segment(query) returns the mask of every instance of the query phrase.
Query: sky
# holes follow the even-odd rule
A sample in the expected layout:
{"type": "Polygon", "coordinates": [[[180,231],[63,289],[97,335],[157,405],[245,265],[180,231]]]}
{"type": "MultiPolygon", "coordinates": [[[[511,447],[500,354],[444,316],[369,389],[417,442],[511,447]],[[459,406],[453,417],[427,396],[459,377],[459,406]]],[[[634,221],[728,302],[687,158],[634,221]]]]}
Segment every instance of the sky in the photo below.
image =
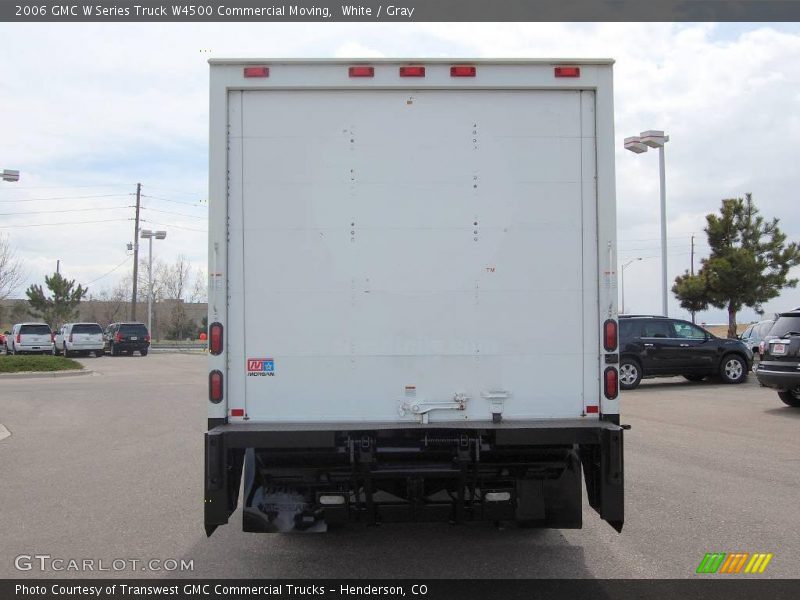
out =
{"type": "MultiPolygon", "coordinates": [[[[690,237],[695,235],[695,269],[706,254],[705,215],[718,210],[722,199],[751,193],[765,218],[778,217],[790,240],[800,241],[798,154],[800,143],[800,24],[516,23],[108,24],[35,24],[0,24],[0,115],[0,167],[21,170],[19,183],[0,182],[0,226],[23,261],[27,277],[17,296],[31,283],[41,283],[61,260],[61,273],[89,286],[92,293],[110,289],[131,272],[132,259],[125,245],[132,241],[135,183],[142,183],[142,228],[167,229],[167,240],[154,242],[154,255],[168,263],[183,253],[197,269],[206,269],[208,98],[208,59],[224,57],[554,57],[615,59],[615,121],[619,259],[625,268],[625,308],[628,313],[655,314],[661,313],[658,153],[634,154],[623,150],[623,138],[647,129],[663,129],[671,137],[666,147],[668,282],[690,267],[690,237]]],[[[800,289],[790,289],[764,306],[768,314],[800,306],[800,289]]],[[[721,310],[698,314],[698,322],[721,323],[727,319],[721,310]]],[[[688,318],[670,292],[670,315],[688,318]]],[[[760,318],[747,308],[739,316],[740,323],[760,318]]]]}

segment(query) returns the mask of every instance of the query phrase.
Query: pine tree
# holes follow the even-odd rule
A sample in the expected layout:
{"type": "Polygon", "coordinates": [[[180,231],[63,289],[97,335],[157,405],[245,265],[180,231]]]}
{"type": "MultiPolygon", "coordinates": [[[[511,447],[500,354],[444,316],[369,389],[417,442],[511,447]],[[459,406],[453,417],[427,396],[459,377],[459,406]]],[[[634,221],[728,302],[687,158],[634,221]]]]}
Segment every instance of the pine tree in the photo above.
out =
{"type": "Polygon", "coordinates": [[[75,288],[75,280],[68,280],[58,273],[45,277],[45,285],[53,296],[46,296],[41,285],[33,284],[25,291],[31,308],[30,312],[55,328],[68,321],[78,316],[77,307],[89,290],[79,284],[75,288]]]}
{"type": "Polygon", "coordinates": [[[800,248],[796,242],[787,243],[787,237],[778,227],[779,219],[766,220],[761,216],[752,199],[750,192],[743,198],[723,200],[719,214],[707,214],[705,230],[711,250],[709,257],[701,261],[702,266],[697,275],[684,274],[676,278],[672,291],[681,302],[681,306],[690,310],[705,310],[709,305],[728,310],[728,337],[736,337],[736,315],[745,306],[753,308],[758,314],[763,314],[762,304],[778,296],[783,288],[796,286],[799,279],[788,279],[788,273],[791,268],[800,264],[800,248]]]}

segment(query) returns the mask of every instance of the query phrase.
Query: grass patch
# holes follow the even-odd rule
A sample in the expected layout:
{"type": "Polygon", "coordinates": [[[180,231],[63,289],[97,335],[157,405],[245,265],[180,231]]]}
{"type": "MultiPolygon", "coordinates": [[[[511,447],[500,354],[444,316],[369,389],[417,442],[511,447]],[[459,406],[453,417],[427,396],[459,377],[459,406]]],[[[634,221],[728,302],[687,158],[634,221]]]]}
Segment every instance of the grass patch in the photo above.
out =
{"type": "Polygon", "coordinates": [[[39,356],[35,355],[18,355],[14,356],[8,355],[2,355],[0,358],[0,373],[39,372],[49,372],[81,369],[82,365],[78,362],[72,359],[61,357],[43,355],[39,356]]]}

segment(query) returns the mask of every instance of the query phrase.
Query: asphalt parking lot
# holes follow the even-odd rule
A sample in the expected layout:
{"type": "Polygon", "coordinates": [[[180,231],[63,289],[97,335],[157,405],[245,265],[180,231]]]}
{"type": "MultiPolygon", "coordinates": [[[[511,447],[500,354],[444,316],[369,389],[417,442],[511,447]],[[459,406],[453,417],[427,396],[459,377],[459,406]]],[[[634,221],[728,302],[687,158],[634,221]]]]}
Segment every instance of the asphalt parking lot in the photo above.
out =
{"type": "Polygon", "coordinates": [[[633,426],[626,434],[626,522],[619,535],[585,506],[583,530],[499,530],[492,526],[404,525],[353,528],[321,535],[246,534],[241,531],[239,511],[208,540],[203,531],[203,433],[205,425],[206,365],[203,355],[165,354],[80,360],[97,372],[74,378],[0,379],[0,421],[11,434],[0,442],[0,577],[165,577],[449,577],[611,577],[692,577],[705,552],[774,552],[774,557],[762,577],[799,577],[800,542],[800,410],[785,407],[774,392],[760,387],[752,375],[746,384],[731,386],[712,381],[695,384],[679,379],[650,380],[623,396],[623,421],[633,426]],[[92,571],[16,570],[15,556],[38,554],[74,560],[193,560],[193,571],[170,572],[146,570],[92,571]]]}

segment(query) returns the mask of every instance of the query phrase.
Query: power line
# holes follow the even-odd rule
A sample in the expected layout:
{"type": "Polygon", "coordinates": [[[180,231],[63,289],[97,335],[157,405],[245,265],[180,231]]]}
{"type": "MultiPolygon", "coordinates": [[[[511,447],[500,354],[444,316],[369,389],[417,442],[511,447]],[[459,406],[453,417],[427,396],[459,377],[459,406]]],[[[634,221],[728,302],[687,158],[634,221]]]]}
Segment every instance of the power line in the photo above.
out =
{"type": "Polygon", "coordinates": [[[22,212],[0,213],[0,216],[13,216],[26,215],[49,214],[60,213],[79,212],[83,212],[103,210],[111,210],[123,208],[130,208],[132,205],[124,205],[126,206],[102,207],[86,208],[64,209],[51,210],[22,212]]]}
{"type": "Polygon", "coordinates": [[[200,229],[181,226],[174,224],[175,223],[165,224],[166,223],[152,221],[148,219],[142,219],[143,222],[149,223],[153,225],[156,225],[168,228],[176,228],[191,231],[206,233],[208,229],[200,229]]]}
{"type": "Polygon", "coordinates": [[[132,195],[130,194],[106,194],[102,195],[92,195],[70,196],[66,196],[43,198],[15,199],[17,200],[0,200],[3,203],[13,203],[30,202],[43,201],[60,200],[83,199],[117,197],[124,197],[132,195]]]}
{"type": "Polygon", "coordinates": [[[149,188],[152,189],[182,194],[187,195],[198,195],[194,192],[189,192],[181,190],[177,190],[173,189],[158,187],[150,185],[149,188]]]}
{"type": "Polygon", "coordinates": [[[86,286],[87,286],[109,275],[114,272],[126,263],[129,262],[132,256],[127,256],[123,261],[109,271],[102,275],[87,283],[86,286]]]}
{"type": "Polygon", "coordinates": [[[191,215],[183,213],[162,210],[149,207],[143,207],[142,206],[143,210],[147,210],[160,213],[196,219],[206,220],[208,218],[203,216],[191,215]]]}
{"type": "Polygon", "coordinates": [[[134,184],[109,183],[107,184],[73,185],[61,185],[39,186],[19,186],[15,185],[13,188],[5,191],[12,191],[34,189],[80,189],[102,187],[129,187],[134,184]]]}
{"type": "Polygon", "coordinates": [[[116,222],[130,221],[130,218],[126,218],[122,219],[118,219],[96,220],[92,221],[70,222],[47,223],[12,225],[0,225],[0,229],[7,229],[24,228],[44,226],[58,226],[77,225],[90,224],[116,222]]]}
{"type": "Polygon", "coordinates": [[[190,206],[199,207],[205,208],[207,206],[199,202],[193,202],[177,200],[156,196],[142,194],[143,197],[179,204],[190,206]]]}

